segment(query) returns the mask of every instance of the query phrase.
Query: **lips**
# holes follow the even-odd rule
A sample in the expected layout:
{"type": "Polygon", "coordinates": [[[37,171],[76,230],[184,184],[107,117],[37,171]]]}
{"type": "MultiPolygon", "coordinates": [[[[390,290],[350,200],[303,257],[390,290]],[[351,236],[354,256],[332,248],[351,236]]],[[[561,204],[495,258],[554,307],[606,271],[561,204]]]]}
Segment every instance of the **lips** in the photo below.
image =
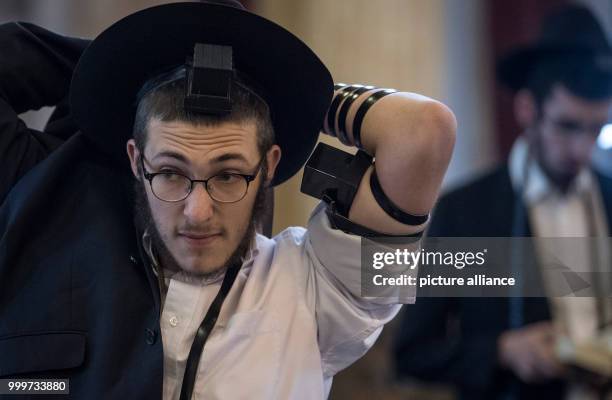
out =
{"type": "Polygon", "coordinates": [[[221,237],[221,233],[196,233],[187,232],[183,233],[179,233],[179,237],[192,246],[203,246],[208,245],[215,241],[221,237]]]}

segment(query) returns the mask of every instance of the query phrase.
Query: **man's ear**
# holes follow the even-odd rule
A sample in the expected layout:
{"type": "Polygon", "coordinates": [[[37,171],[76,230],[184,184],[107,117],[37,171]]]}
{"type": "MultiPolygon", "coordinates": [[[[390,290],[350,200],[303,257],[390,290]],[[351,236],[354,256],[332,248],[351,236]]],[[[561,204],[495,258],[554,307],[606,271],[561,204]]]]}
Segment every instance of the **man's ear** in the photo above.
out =
{"type": "Polygon", "coordinates": [[[140,155],[134,139],[129,139],[126,144],[126,148],[130,161],[130,165],[133,173],[137,180],[140,180],[140,176],[138,164],[139,159],[140,155]]]}
{"type": "Polygon", "coordinates": [[[528,89],[519,90],[514,97],[514,113],[517,121],[522,129],[526,129],[532,126],[536,121],[538,115],[536,101],[534,96],[528,89]]]}
{"type": "Polygon", "coordinates": [[[265,185],[269,185],[273,178],[275,173],[276,167],[277,167],[281,157],[281,150],[279,146],[275,144],[268,150],[266,154],[267,162],[267,175],[265,185]]]}

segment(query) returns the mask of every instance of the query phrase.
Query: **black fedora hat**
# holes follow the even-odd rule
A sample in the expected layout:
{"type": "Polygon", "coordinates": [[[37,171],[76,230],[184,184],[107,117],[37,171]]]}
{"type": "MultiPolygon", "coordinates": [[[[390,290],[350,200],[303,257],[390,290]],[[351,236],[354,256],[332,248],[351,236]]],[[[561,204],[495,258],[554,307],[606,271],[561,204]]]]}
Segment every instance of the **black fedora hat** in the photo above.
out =
{"type": "Polygon", "coordinates": [[[543,60],[555,59],[562,63],[577,59],[591,71],[604,76],[609,74],[612,79],[612,50],[601,26],[595,17],[586,7],[579,5],[568,5],[558,10],[547,17],[544,22],[538,39],[533,45],[522,47],[514,50],[501,59],[497,65],[497,75],[500,81],[512,89],[518,90],[524,87],[534,67],[543,60]]]}
{"type": "Polygon", "coordinates": [[[242,73],[264,90],[271,111],[277,144],[281,147],[283,154],[272,185],[286,181],[302,167],[315,145],[333,90],[333,83],[330,73],[316,55],[299,39],[279,25],[245,10],[237,1],[218,1],[172,3],[142,10],[120,20],[100,34],[84,52],[74,72],[70,93],[70,104],[75,121],[94,146],[127,166],[128,161],[124,144],[131,137],[135,114],[137,93],[145,82],[162,71],[185,64],[187,57],[194,54],[194,46],[198,43],[231,46],[233,50],[233,64],[236,70],[242,73]]]}

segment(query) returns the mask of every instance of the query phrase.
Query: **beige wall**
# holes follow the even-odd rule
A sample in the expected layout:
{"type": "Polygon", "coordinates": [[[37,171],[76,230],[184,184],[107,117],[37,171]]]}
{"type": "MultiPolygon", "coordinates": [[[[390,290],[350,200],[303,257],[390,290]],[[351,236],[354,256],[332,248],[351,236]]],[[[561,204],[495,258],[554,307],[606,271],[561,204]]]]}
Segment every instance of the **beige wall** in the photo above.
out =
{"type": "MultiPolygon", "coordinates": [[[[445,96],[444,67],[444,0],[386,0],[382,1],[362,0],[311,0],[305,1],[259,0],[257,12],[285,27],[303,40],[315,51],[330,70],[335,82],[364,83],[422,93],[439,99],[445,96]]],[[[274,231],[277,232],[287,226],[305,224],[315,202],[299,192],[300,175],[277,189],[274,231]]],[[[340,145],[335,139],[324,137],[325,142],[340,145]]]]}

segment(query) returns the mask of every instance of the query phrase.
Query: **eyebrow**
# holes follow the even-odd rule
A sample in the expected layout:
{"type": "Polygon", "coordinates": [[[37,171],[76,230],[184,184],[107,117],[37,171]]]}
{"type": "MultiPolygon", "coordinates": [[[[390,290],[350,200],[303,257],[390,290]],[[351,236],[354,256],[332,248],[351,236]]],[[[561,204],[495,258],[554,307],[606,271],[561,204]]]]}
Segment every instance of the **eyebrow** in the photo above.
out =
{"type": "Polygon", "coordinates": [[[153,161],[158,158],[165,157],[172,158],[177,160],[185,164],[189,165],[190,161],[182,154],[177,152],[171,151],[166,150],[161,152],[154,156],[152,160],[150,161],[153,161]]]}
{"type": "MultiPolygon", "coordinates": [[[[220,164],[227,161],[235,160],[242,161],[248,164],[248,161],[245,156],[239,153],[226,153],[214,158],[209,162],[212,164],[220,164]]],[[[152,161],[162,157],[166,157],[175,159],[187,165],[191,164],[190,160],[184,155],[180,153],[174,151],[166,150],[167,151],[162,151],[153,157],[152,161]]]]}
{"type": "Polygon", "coordinates": [[[226,161],[235,160],[242,161],[248,164],[248,160],[242,154],[238,153],[227,153],[216,157],[209,162],[212,164],[217,164],[222,163],[226,161]]]}

